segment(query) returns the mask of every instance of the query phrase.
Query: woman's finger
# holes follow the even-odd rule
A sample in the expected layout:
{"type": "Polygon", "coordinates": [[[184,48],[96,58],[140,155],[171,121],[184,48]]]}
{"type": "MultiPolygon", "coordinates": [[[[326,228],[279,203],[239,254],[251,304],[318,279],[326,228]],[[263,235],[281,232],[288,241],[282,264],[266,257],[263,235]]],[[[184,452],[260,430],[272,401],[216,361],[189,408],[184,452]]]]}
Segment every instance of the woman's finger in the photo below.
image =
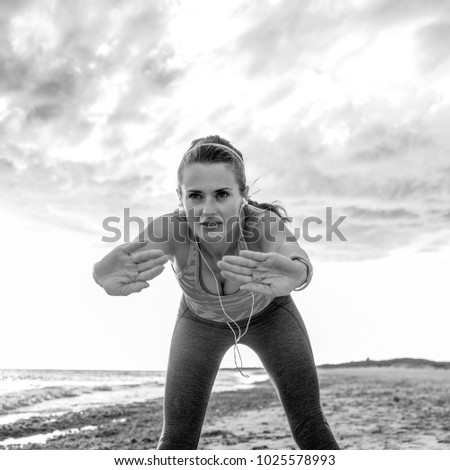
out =
{"type": "Polygon", "coordinates": [[[240,290],[253,292],[269,296],[274,296],[274,294],[271,289],[270,286],[258,283],[249,283],[241,285],[240,290]]]}
{"type": "Polygon", "coordinates": [[[135,263],[139,263],[144,262],[149,260],[153,260],[157,261],[159,257],[160,258],[158,262],[165,262],[169,260],[169,256],[165,255],[163,251],[156,249],[143,251],[131,254],[130,259],[135,263]]]}
{"type": "Polygon", "coordinates": [[[239,253],[240,257],[244,257],[245,258],[262,262],[267,260],[271,257],[269,253],[264,253],[248,250],[240,250],[239,253]]]}
{"type": "Polygon", "coordinates": [[[145,261],[136,264],[137,268],[140,273],[151,269],[157,266],[162,265],[169,261],[169,257],[166,255],[163,256],[155,259],[152,259],[145,261]]]}
{"type": "Polygon", "coordinates": [[[147,281],[151,280],[163,272],[166,266],[160,265],[150,269],[149,269],[139,273],[139,274],[136,278],[136,282],[143,281],[147,281]]]}
{"type": "Polygon", "coordinates": [[[254,268],[258,266],[258,262],[255,260],[246,258],[241,256],[227,255],[222,258],[221,262],[224,262],[229,264],[230,265],[240,266],[245,267],[254,268]]]}
{"type": "Polygon", "coordinates": [[[123,294],[121,295],[128,295],[132,293],[135,293],[140,292],[144,289],[149,287],[149,283],[142,281],[138,281],[131,284],[128,284],[123,287],[123,294]]]}
{"type": "Polygon", "coordinates": [[[248,275],[252,276],[251,275],[254,270],[254,267],[247,267],[240,265],[231,264],[225,261],[222,260],[217,263],[217,265],[221,270],[238,274],[248,275]]]}
{"type": "Polygon", "coordinates": [[[248,275],[243,275],[237,274],[227,271],[221,271],[221,275],[225,278],[233,282],[240,284],[248,283],[252,281],[252,277],[248,275]]]}
{"type": "Polygon", "coordinates": [[[107,293],[112,296],[126,296],[130,294],[135,292],[139,292],[145,288],[149,287],[149,283],[141,281],[137,281],[129,283],[122,282],[124,283],[109,285],[111,284],[105,284],[104,288],[107,293]]]}

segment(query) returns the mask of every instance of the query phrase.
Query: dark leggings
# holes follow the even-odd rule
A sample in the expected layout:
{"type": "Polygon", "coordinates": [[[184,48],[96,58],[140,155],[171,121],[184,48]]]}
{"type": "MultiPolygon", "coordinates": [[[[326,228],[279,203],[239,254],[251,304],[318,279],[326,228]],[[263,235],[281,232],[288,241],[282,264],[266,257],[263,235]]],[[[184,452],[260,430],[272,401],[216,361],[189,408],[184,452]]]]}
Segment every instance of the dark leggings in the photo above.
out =
{"type": "MultiPolygon", "coordinates": [[[[266,308],[251,319],[249,329],[240,342],[254,350],[260,359],[275,387],[287,417],[293,437],[300,449],[318,449],[327,450],[339,448],[321,408],[318,379],[311,346],[305,326],[293,298],[289,295],[275,298],[266,308]]],[[[223,356],[234,343],[233,333],[227,324],[200,318],[191,312],[185,303],[183,294],[171,343],[164,398],[164,425],[157,449],[197,449],[204,418],[212,389],[223,356]]],[[[243,332],[248,320],[237,322],[243,332]]]]}

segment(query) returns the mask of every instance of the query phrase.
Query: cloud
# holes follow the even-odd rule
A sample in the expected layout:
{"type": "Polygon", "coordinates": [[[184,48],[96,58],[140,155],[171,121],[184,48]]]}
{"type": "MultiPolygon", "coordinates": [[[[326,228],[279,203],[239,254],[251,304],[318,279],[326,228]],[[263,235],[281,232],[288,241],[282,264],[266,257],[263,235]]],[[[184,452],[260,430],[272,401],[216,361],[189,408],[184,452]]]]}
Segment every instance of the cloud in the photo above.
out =
{"type": "Polygon", "coordinates": [[[366,8],[361,9],[357,19],[364,20],[368,25],[378,29],[380,27],[385,28],[394,25],[398,25],[412,20],[433,18],[445,16],[450,14],[450,8],[448,3],[437,0],[431,0],[424,2],[420,0],[399,0],[395,2],[388,0],[371,2],[366,8]]]}
{"type": "Polygon", "coordinates": [[[57,3],[53,9],[46,5],[31,5],[26,9],[11,11],[6,30],[8,34],[3,40],[4,47],[0,62],[0,72],[3,78],[3,91],[7,93],[9,102],[16,108],[23,110],[29,118],[24,124],[21,142],[27,140],[30,130],[27,126],[40,125],[36,120],[50,122],[58,130],[70,128],[76,129],[74,138],[67,136],[70,146],[76,139],[87,138],[93,129],[92,123],[138,108],[146,107],[151,109],[155,101],[161,101],[171,88],[183,75],[183,70],[170,63],[175,51],[165,40],[169,11],[155,3],[137,2],[115,2],[103,1],[89,7],[89,13],[75,3],[67,4],[57,3]]]}
{"type": "Polygon", "coordinates": [[[74,71],[70,71],[69,69],[61,67],[61,69],[53,70],[50,76],[44,78],[42,81],[38,82],[31,88],[30,93],[39,99],[59,101],[70,98],[76,91],[77,79],[77,75],[74,71]]]}
{"type": "Polygon", "coordinates": [[[0,57],[0,93],[4,96],[0,109],[0,132],[3,142],[0,162],[2,166],[3,198],[11,200],[13,190],[23,210],[36,217],[68,223],[67,212],[71,214],[73,226],[100,213],[109,215],[125,207],[145,210],[154,191],[160,191],[153,179],[164,171],[160,163],[152,161],[155,151],[174,129],[173,121],[158,110],[165,107],[165,97],[185,72],[178,66],[171,64],[175,51],[166,38],[170,10],[156,3],[99,1],[89,7],[89,11],[77,3],[33,4],[24,1],[20,8],[2,3],[4,29],[0,39],[3,45],[0,57]],[[155,136],[153,126],[164,126],[155,136]]]}
{"type": "Polygon", "coordinates": [[[0,115],[2,196],[11,202],[14,190],[21,210],[74,226],[121,212],[124,206],[143,213],[158,213],[175,199],[176,168],[183,151],[195,137],[216,133],[232,141],[244,153],[249,184],[260,178],[252,189],[255,199],[265,203],[276,199],[285,202],[289,214],[299,219],[306,214],[320,213],[327,205],[347,214],[352,245],[327,246],[326,256],[384,256],[392,249],[418,240],[421,235],[445,229],[450,183],[448,121],[450,114],[448,91],[445,86],[448,9],[439,2],[298,2],[238,2],[226,8],[215,27],[198,31],[198,25],[210,25],[215,14],[179,5],[105,0],[94,4],[88,11],[78,3],[7,6],[2,28],[0,62],[0,115]]]}
{"type": "Polygon", "coordinates": [[[448,51],[450,47],[450,8],[444,22],[442,17],[439,21],[426,25],[419,30],[416,36],[416,40],[418,44],[419,51],[418,56],[418,62],[422,73],[426,75],[442,67],[447,67],[447,72],[449,67],[449,60],[448,51]]]}
{"type": "Polygon", "coordinates": [[[35,151],[25,152],[21,147],[2,147],[0,162],[1,199],[6,203],[17,205],[18,211],[40,220],[83,230],[99,231],[99,218],[121,214],[124,207],[131,208],[133,213],[140,213],[144,216],[153,204],[152,198],[157,190],[153,182],[162,168],[156,163],[149,165],[150,169],[138,170],[140,166],[138,159],[129,159],[125,156],[117,156],[106,164],[102,162],[89,163],[85,162],[59,161],[49,162],[43,154],[35,151]]]}
{"type": "Polygon", "coordinates": [[[326,10],[318,11],[314,9],[313,2],[309,1],[294,3],[287,1],[282,1],[275,5],[265,2],[260,2],[245,8],[245,13],[253,19],[247,30],[232,44],[228,48],[224,48],[224,52],[231,58],[235,56],[246,58],[246,70],[249,77],[262,74],[278,74],[280,70],[285,70],[288,63],[292,67],[302,67],[302,61],[305,65],[310,59],[309,65],[320,67],[319,61],[314,56],[322,51],[326,50],[333,41],[339,29],[337,19],[326,10]],[[327,35],[319,34],[325,30],[327,31],[327,35]]]}
{"type": "MultiPolygon", "coordinates": [[[[388,113],[383,121],[377,111],[372,119],[370,106],[349,113],[354,125],[348,127],[348,137],[340,144],[328,144],[319,121],[300,128],[293,123],[292,129],[287,129],[271,142],[249,142],[256,161],[247,165],[249,173],[264,177],[255,189],[264,190],[255,199],[263,203],[277,198],[285,203],[289,215],[294,217],[298,226],[306,217],[312,216],[324,218],[325,207],[331,206],[341,215],[346,215],[345,232],[351,243],[336,242],[331,245],[332,254],[324,250],[324,242],[313,244],[312,249],[316,257],[357,260],[385,256],[394,250],[406,246],[413,246],[421,237],[445,231],[449,222],[442,216],[450,198],[450,173],[445,158],[450,140],[438,129],[447,113],[444,109],[440,117],[428,111],[435,102],[429,101],[428,106],[420,105],[421,113],[410,121],[396,121],[394,113],[388,113]]],[[[349,112],[340,111],[335,115],[344,120],[349,112]]]]}
{"type": "Polygon", "coordinates": [[[33,121],[38,120],[43,121],[47,121],[52,120],[56,118],[61,115],[62,111],[60,106],[55,104],[46,104],[40,105],[34,107],[29,110],[27,118],[28,120],[33,121]]]}
{"type": "Polygon", "coordinates": [[[394,124],[384,119],[362,124],[360,128],[352,130],[351,135],[346,146],[349,152],[350,158],[359,162],[372,162],[382,160],[389,160],[408,157],[413,153],[422,152],[426,153],[434,144],[431,136],[425,134],[418,123],[414,124],[394,124]]]}
{"type": "MultiPolygon", "coordinates": [[[[276,74],[281,70],[286,71],[286,65],[299,71],[306,68],[320,71],[327,67],[326,56],[331,56],[344,45],[343,54],[337,56],[345,62],[352,59],[355,54],[363,54],[379,36],[403,27],[412,25],[416,28],[428,20],[431,22],[436,19],[450,18],[450,9],[446,3],[438,0],[427,2],[416,0],[357,2],[320,2],[304,1],[300,3],[285,1],[275,3],[259,2],[253,5],[246,5],[236,15],[245,14],[252,17],[252,22],[242,35],[234,42],[222,50],[231,57],[246,57],[247,72],[250,77],[260,74],[276,74]]],[[[422,34],[440,49],[439,55],[444,58],[448,36],[448,29],[442,24],[424,28],[422,34]]]]}
{"type": "Polygon", "coordinates": [[[387,220],[385,221],[394,220],[407,220],[416,219],[419,217],[418,214],[407,210],[403,208],[389,209],[377,209],[363,208],[355,206],[349,206],[343,208],[344,212],[350,217],[357,217],[363,220],[387,220]]]}

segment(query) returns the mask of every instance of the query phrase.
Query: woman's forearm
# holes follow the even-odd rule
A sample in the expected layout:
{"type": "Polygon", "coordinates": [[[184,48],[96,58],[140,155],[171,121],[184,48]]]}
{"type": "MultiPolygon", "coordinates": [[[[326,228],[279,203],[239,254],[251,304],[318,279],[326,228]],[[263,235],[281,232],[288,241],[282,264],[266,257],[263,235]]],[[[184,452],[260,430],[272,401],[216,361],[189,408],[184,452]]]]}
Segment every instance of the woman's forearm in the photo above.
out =
{"type": "Polygon", "coordinates": [[[311,281],[312,276],[313,272],[312,269],[312,265],[306,260],[302,258],[298,257],[292,257],[291,259],[296,262],[301,264],[303,268],[300,273],[298,280],[298,287],[295,288],[294,291],[298,291],[302,290],[308,286],[311,281]]]}

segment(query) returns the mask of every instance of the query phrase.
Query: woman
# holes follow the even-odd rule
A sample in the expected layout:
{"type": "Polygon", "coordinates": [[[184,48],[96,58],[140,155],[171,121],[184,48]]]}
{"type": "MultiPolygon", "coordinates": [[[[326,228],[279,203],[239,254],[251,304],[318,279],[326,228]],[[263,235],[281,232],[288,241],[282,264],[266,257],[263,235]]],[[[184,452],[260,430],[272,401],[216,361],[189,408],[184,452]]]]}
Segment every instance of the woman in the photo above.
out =
{"type": "Polygon", "coordinates": [[[214,380],[225,352],[234,345],[236,366],[239,358],[238,342],[245,344],[256,352],[268,373],[282,402],[294,438],[300,449],[339,449],[321,408],[317,374],[308,335],[301,317],[290,295],[290,291],[304,289],[311,281],[312,269],[308,256],[285,225],[279,206],[257,203],[249,199],[242,154],[226,140],[217,135],[194,140],[179,166],[177,192],[180,204],[179,209],[154,219],[136,241],[117,247],[94,266],[94,279],[109,295],[126,295],[146,289],[149,282],[164,270],[164,264],[170,259],[174,273],[183,291],[171,344],[164,396],[164,425],[157,449],[196,449],[214,380]]]}

